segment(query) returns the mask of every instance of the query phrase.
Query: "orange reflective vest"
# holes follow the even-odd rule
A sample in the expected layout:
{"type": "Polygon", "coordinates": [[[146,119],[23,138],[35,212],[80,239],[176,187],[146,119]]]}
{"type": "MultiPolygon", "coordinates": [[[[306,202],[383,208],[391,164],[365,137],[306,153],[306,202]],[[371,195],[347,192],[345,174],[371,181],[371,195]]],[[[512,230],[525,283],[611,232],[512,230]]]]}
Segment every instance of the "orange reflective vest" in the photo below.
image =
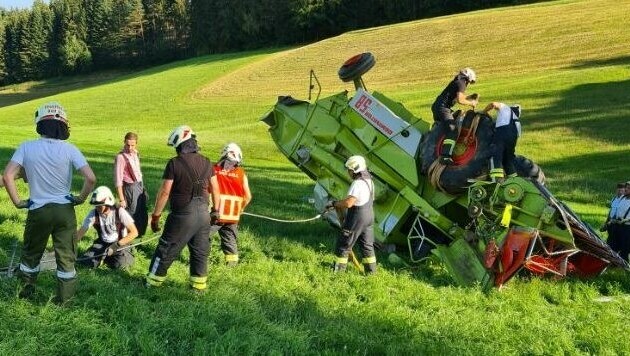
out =
{"type": "Polygon", "coordinates": [[[237,167],[231,170],[224,170],[220,165],[214,165],[214,172],[217,178],[219,189],[219,206],[217,209],[220,215],[218,222],[231,224],[239,221],[241,213],[243,209],[243,204],[245,195],[244,182],[245,172],[241,167],[237,167]]]}

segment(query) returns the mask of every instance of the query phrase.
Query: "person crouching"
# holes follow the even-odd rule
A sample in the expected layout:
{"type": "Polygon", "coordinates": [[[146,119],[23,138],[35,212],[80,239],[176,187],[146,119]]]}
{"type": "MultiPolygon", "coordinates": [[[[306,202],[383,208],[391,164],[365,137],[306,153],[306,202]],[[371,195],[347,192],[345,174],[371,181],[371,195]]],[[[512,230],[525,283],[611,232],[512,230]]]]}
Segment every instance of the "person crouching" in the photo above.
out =
{"type": "Polygon", "coordinates": [[[130,244],[138,235],[138,231],[131,215],[123,207],[117,207],[111,190],[105,186],[99,186],[92,194],[90,202],[95,208],[88,213],[76,235],[77,242],[84,236],[91,226],[96,230],[98,237],[84,255],[77,260],[80,265],[95,268],[104,263],[112,269],[120,269],[130,267],[134,262],[134,257],[130,249],[120,249],[130,244]]]}

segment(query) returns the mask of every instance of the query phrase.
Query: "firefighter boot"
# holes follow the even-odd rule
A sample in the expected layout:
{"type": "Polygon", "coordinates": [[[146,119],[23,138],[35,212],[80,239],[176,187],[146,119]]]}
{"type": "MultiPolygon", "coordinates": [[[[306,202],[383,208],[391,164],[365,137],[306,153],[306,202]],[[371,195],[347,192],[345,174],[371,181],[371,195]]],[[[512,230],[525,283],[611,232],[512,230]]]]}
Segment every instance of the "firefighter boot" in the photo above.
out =
{"type": "Polygon", "coordinates": [[[367,275],[375,274],[376,272],[376,257],[374,256],[371,256],[367,257],[363,257],[362,261],[364,268],[364,273],[367,275]]]}
{"type": "Polygon", "coordinates": [[[375,274],[377,270],[376,263],[365,263],[364,266],[364,270],[366,275],[370,275],[375,274]]]}
{"type": "Polygon", "coordinates": [[[455,143],[456,143],[454,139],[447,139],[449,138],[443,140],[442,148],[440,153],[439,162],[444,165],[453,165],[454,163],[452,156],[454,151],[455,143]]]}
{"type": "Polygon", "coordinates": [[[226,266],[231,267],[235,267],[238,265],[239,259],[239,255],[237,254],[225,254],[225,262],[226,266]]]}
{"type": "Polygon", "coordinates": [[[207,276],[190,276],[190,285],[194,292],[202,293],[207,290],[207,276]]]}
{"type": "Polygon", "coordinates": [[[345,272],[347,267],[347,263],[343,263],[335,262],[333,266],[333,272],[337,273],[338,272],[345,272]]]}
{"type": "Polygon", "coordinates": [[[18,296],[23,299],[27,299],[31,298],[35,291],[35,287],[36,283],[37,275],[36,273],[28,273],[18,269],[16,273],[20,281],[21,288],[18,296]]]}
{"type": "Polygon", "coordinates": [[[76,276],[75,278],[66,279],[62,278],[57,278],[57,294],[54,300],[55,303],[62,306],[67,304],[74,296],[76,290],[77,280],[76,276]]]}

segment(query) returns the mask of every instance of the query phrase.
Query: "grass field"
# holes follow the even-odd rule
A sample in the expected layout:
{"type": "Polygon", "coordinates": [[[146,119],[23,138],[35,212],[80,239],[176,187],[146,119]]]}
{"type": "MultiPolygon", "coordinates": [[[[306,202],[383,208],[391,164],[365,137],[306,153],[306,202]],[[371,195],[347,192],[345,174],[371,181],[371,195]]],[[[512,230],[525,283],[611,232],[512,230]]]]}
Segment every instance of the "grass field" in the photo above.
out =
{"type": "MultiPolygon", "coordinates": [[[[279,94],[304,99],[308,96],[308,71],[314,68],[323,86],[323,95],[352,89],[351,83],[342,83],[335,74],[342,61],[358,52],[372,51],[378,64],[364,78],[370,90],[378,90],[401,102],[416,115],[430,122],[430,103],[461,66],[474,67],[479,81],[468,91],[480,93],[482,106],[491,101],[519,102],[523,107],[523,134],[517,150],[543,166],[550,189],[596,228],[602,223],[616,182],[630,180],[629,155],[630,93],[630,2],[594,0],[553,2],[469,13],[352,32],[304,47],[201,57],[133,73],[108,73],[0,88],[0,165],[6,164],[19,142],[36,137],[31,114],[45,101],[56,100],[65,105],[72,127],[71,141],[85,153],[101,184],[112,185],[112,163],[126,131],[138,132],[145,181],[153,201],[166,162],[174,153],[166,144],[166,137],[175,126],[188,123],[196,131],[204,153],[213,160],[227,141],[241,143],[254,197],[250,212],[288,219],[307,218],[317,214],[304,199],[311,194],[312,182],[280,154],[259,119],[273,104],[279,94]]],[[[42,272],[35,301],[18,300],[15,280],[0,279],[0,354],[359,354],[629,354],[630,275],[613,269],[592,280],[516,277],[502,290],[483,293],[477,288],[457,288],[443,266],[434,260],[412,268],[398,268],[379,255],[379,274],[367,278],[352,270],[342,276],[329,273],[335,232],[322,222],[286,225],[244,216],[240,233],[241,265],[232,270],[222,266],[222,256],[215,237],[207,293],[199,296],[188,290],[187,252],[171,266],[168,283],[159,291],[140,287],[155,245],[151,243],[138,249],[136,264],[129,271],[79,270],[80,288],[72,308],[59,308],[50,302],[55,284],[53,273],[42,272]]],[[[21,239],[26,213],[15,209],[3,190],[0,194],[0,268],[9,264],[13,242],[21,239]]],[[[77,209],[79,220],[90,210],[85,204],[77,209]]],[[[87,237],[80,245],[81,252],[92,242],[87,237]]],[[[21,196],[28,196],[27,186],[20,183],[21,196]]]]}

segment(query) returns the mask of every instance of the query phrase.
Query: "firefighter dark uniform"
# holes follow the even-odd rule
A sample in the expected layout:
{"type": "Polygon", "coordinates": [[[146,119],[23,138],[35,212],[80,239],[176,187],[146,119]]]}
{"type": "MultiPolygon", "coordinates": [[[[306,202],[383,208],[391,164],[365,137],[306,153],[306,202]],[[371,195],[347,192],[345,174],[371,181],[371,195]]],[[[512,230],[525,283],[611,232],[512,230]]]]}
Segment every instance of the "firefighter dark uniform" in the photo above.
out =
{"type": "Polygon", "coordinates": [[[619,241],[618,224],[613,223],[617,217],[617,213],[619,205],[625,198],[625,183],[619,183],[617,186],[617,194],[611,201],[610,205],[610,209],[606,221],[600,230],[601,231],[607,231],[608,236],[607,243],[613,251],[618,251],[619,247],[619,241]]]}
{"type": "MultiPolygon", "coordinates": [[[[335,253],[336,259],[334,265],[334,272],[344,271],[347,266],[349,256],[355,243],[359,243],[362,254],[362,261],[366,274],[376,273],[376,258],[374,248],[374,233],[373,229],[374,221],[373,205],[374,191],[373,182],[370,175],[365,169],[353,174],[353,181],[349,190],[348,195],[356,198],[358,204],[363,199],[367,198],[367,202],[360,205],[356,204],[348,208],[342,226],[342,230],[336,242],[335,253]]],[[[337,207],[338,203],[333,201],[332,206],[337,207]]],[[[349,161],[355,157],[359,156],[351,156],[349,161]]]]}
{"type": "Polygon", "coordinates": [[[614,232],[614,239],[610,247],[621,256],[624,260],[629,261],[630,247],[630,184],[627,182],[625,189],[625,194],[618,204],[615,217],[611,220],[610,224],[613,226],[614,232]]]}
{"type": "Polygon", "coordinates": [[[455,145],[457,137],[457,133],[455,120],[453,116],[453,112],[451,108],[458,102],[458,93],[464,93],[469,83],[475,83],[475,74],[470,68],[466,68],[459,72],[454,78],[438,96],[435,100],[431,107],[435,123],[444,122],[445,136],[442,145],[440,156],[446,158],[451,158],[455,145]]]}
{"type": "MultiPolygon", "coordinates": [[[[209,203],[209,180],[213,173],[211,161],[197,153],[198,149],[194,134],[188,126],[180,126],[169,137],[169,144],[176,147],[178,156],[169,160],[163,175],[164,182],[172,181],[171,189],[169,193],[170,211],[165,223],[164,230],[150,264],[146,282],[146,286],[159,286],[165,281],[169,267],[180,254],[182,249],[187,245],[190,253],[190,284],[193,289],[204,291],[207,287],[207,276],[209,244],[210,217],[208,213],[209,203]]],[[[159,231],[158,222],[161,213],[156,213],[157,208],[162,209],[165,203],[161,201],[164,187],[164,183],[156,199],[156,207],[152,216],[151,227],[154,232],[159,231]]]]}
{"type": "Polygon", "coordinates": [[[219,216],[218,220],[212,223],[210,234],[211,236],[218,231],[221,242],[221,248],[225,257],[225,261],[228,266],[233,266],[237,264],[239,260],[239,256],[237,244],[238,228],[238,224],[242,210],[247,203],[246,199],[250,199],[246,193],[246,177],[245,172],[242,167],[237,166],[230,169],[225,168],[229,161],[223,160],[214,166],[214,172],[218,185],[220,194],[219,199],[219,205],[217,209],[219,216]]]}
{"type": "Polygon", "coordinates": [[[490,164],[490,178],[494,181],[502,179],[506,177],[513,177],[517,175],[514,163],[515,157],[515,148],[521,133],[520,117],[521,113],[521,108],[517,105],[509,106],[502,103],[490,103],[486,109],[493,108],[498,110],[493,139],[493,152],[490,164]]]}

